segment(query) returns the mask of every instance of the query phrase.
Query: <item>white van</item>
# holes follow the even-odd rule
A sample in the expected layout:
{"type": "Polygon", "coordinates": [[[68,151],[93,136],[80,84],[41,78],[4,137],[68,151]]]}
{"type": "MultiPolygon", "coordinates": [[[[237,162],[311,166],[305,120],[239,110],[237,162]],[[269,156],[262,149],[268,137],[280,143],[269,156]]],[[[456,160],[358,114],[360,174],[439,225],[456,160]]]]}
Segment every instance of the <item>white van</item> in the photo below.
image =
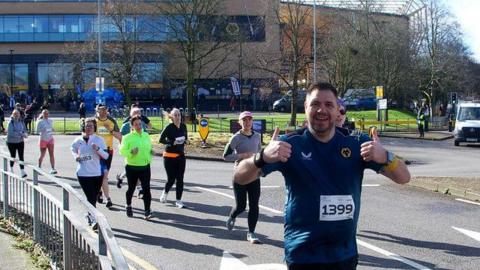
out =
{"type": "Polygon", "coordinates": [[[454,145],[459,146],[461,142],[472,143],[480,143],[480,103],[460,103],[457,108],[456,119],[454,133],[454,145]]]}

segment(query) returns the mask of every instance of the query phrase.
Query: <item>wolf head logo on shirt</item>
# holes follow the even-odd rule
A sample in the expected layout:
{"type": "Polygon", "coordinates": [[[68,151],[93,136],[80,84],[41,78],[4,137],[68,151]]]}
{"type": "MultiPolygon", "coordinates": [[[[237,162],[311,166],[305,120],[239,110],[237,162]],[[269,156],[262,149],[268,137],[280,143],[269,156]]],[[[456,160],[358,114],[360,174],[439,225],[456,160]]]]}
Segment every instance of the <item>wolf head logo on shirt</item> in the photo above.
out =
{"type": "Polygon", "coordinates": [[[305,160],[311,160],[312,153],[310,152],[306,154],[302,152],[301,151],[302,159],[305,160]]]}
{"type": "Polygon", "coordinates": [[[341,155],[345,158],[350,158],[351,156],[351,150],[347,147],[343,148],[341,150],[341,155]]]}

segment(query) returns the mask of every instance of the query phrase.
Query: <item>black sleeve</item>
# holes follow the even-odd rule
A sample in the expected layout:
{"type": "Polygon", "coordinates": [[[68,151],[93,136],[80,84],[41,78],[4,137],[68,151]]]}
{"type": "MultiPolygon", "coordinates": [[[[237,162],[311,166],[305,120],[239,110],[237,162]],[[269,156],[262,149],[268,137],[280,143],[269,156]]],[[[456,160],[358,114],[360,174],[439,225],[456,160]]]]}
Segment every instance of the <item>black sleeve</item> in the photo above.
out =
{"type": "Polygon", "coordinates": [[[150,122],[150,121],[148,117],[147,116],[143,116],[142,114],[141,118],[142,116],[142,120],[147,126],[150,122]]]}
{"type": "Polygon", "coordinates": [[[159,143],[166,144],[164,145],[169,145],[171,144],[171,140],[169,139],[170,135],[171,125],[170,123],[162,132],[160,136],[159,143]]]}
{"type": "Polygon", "coordinates": [[[187,128],[185,124],[183,124],[183,127],[185,136],[185,140],[188,140],[188,132],[187,128]]]}

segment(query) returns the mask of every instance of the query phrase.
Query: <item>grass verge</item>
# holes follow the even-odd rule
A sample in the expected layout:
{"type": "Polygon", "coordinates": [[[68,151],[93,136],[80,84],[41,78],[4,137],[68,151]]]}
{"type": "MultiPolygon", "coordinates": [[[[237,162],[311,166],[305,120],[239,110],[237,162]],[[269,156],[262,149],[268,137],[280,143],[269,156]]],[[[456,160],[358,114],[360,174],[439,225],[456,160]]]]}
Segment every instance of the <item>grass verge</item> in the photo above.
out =
{"type": "Polygon", "coordinates": [[[25,235],[20,233],[15,230],[12,223],[8,220],[3,217],[0,217],[0,229],[5,232],[13,236],[16,242],[14,246],[15,248],[26,251],[30,256],[34,265],[39,269],[45,270],[52,269],[50,265],[50,261],[43,251],[40,245],[35,243],[31,238],[25,235]]]}

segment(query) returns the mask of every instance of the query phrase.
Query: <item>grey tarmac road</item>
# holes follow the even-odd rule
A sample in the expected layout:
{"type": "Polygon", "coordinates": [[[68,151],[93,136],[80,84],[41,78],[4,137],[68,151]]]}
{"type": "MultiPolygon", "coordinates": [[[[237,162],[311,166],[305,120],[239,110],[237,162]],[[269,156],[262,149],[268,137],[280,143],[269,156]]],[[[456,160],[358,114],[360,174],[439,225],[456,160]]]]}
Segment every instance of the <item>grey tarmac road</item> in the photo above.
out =
{"type": "MultiPolygon", "coordinates": [[[[257,230],[263,245],[252,245],[245,241],[247,228],[245,213],[238,218],[235,230],[230,232],[225,229],[225,218],[233,203],[231,184],[232,163],[187,160],[187,170],[185,175],[186,189],[184,196],[187,209],[178,209],[173,206],[174,192],[169,195],[170,203],[160,204],[159,197],[166,178],[161,157],[154,157],[152,164],[153,209],[155,218],[150,222],[142,220],[143,210],[142,200],[134,199],[134,218],[127,218],[123,209],[125,201],[125,186],[120,190],[115,187],[114,175],[122,170],[122,159],[116,153],[110,178],[111,195],[115,205],[112,211],[101,205],[97,206],[107,217],[130,264],[137,269],[283,269],[283,220],[282,213],[285,194],[281,175],[275,173],[262,180],[261,213],[257,230]]],[[[365,175],[362,199],[362,207],[358,230],[360,260],[358,269],[480,269],[480,226],[478,222],[480,214],[480,206],[457,201],[453,198],[407,186],[400,186],[370,171],[365,175]]],[[[414,162],[410,167],[413,176],[475,176],[480,174],[480,169],[477,165],[480,156],[478,147],[454,147],[451,141],[436,142],[396,139],[381,140],[387,148],[414,162]]],[[[58,135],[56,139],[56,153],[59,175],[72,185],[78,187],[74,174],[75,164],[68,148],[74,137],[58,135]]],[[[37,137],[33,136],[28,139],[26,150],[26,160],[35,163],[38,157],[37,137]]],[[[54,186],[48,185],[49,190],[53,193],[59,193],[54,186]]],[[[48,159],[43,167],[48,169],[48,159]]]]}

